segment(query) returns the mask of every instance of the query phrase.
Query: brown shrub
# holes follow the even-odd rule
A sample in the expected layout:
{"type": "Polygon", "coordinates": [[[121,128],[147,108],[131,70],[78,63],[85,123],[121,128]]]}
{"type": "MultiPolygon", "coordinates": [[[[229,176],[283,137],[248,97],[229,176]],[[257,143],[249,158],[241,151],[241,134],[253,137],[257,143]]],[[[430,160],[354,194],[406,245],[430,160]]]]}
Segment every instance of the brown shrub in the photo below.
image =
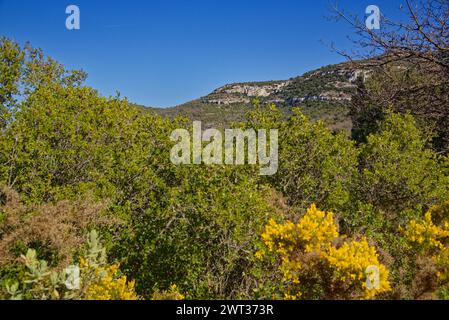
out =
{"type": "Polygon", "coordinates": [[[109,225],[119,223],[119,221],[106,216],[104,212],[107,203],[94,202],[91,198],[75,201],[62,201],[55,204],[48,204],[25,206],[16,192],[6,187],[0,187],[0,265],[14,263],[20,253],[13,249],[20,245],[27,247],[34,247],[38,246],[38,250],[51,255],[54,264],[60,267],[69,263],[74,251],[85,242],[87,232],[90,228],[105,227],[109,225]]]}

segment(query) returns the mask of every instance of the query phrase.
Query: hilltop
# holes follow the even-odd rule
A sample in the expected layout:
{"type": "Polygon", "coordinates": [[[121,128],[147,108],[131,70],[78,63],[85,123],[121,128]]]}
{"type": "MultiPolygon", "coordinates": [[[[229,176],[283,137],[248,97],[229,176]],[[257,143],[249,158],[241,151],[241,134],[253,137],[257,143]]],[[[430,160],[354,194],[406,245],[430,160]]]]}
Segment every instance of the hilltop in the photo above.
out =
{"type": "Polygon", "coordinates": [[[306,73],[300,76],[285,80],[237,83],[228,84],[217,89],[205,96],[189,102],[170,108],[152,108],[159,114],[166,116],[173,116],[182,114],[193,120],[201,120],[208,127],[223,127],[233,122],[243,120],[246,111],[252,108],[251,101],[257,98],[262,103],[275,103],[287,117],[290,114],[292,107],[300,107],[305,114],[314,120],[323,119],[331,128],[350,130],[351,124],[348,114],[349,105],[356,88],[355,82],[359,76],[364,76],[363,71],[355,69],[348,62],[324,67],[306,73]]]}

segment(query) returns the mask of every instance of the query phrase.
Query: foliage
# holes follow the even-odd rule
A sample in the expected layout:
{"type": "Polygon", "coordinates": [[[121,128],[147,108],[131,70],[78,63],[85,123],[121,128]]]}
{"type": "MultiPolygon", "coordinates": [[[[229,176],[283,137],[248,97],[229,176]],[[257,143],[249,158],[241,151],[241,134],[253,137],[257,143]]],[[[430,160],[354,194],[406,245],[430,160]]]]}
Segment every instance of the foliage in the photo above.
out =
{"type": "Polygon", "coordinates": [[[26,269],[23,276],[16,281],[6,285],[6,296],[13,300],[24,299],[76,299],[99,300],[135,300],[138,298],[134,290],[134,281],[128,282],[126,276],[120,276],[118,269],[118,265],[107,265],[105,251],[99,241],[96,231],[92,231],[89,235],[88,244],[88,249],[84,257],[80,257],[79,274],[79,279],[67,279],[67,268],[60,271],[56,269],[50,269],[46,261],[37,259],[37,255],[35,250],[29,249],[26,255],[22,255],[21,259],[26,269]],[[71,282],[72,280],[79,281],[79,283],[71,282]]]}
{"type": "MultiPolygon", "coordinates": [[[[118,97],[102,97],[97,91],[82,84],[85,74],[81,71],[71,71],[29,46],[23,47],[3,38],[0,42],[0,97],[1,101],[0,158],[0,283],[5,289],[1,297],[29,299],[176,299],[283,298],[294,299],[431,298],[447,296],[448,251],[447,246],[447,206],[432,207],[448,198],[449,190],[449,158],[434,150],[434,128],[413,115],[384,110],[371,129],[356,143],[344,132],[333,132],[325,123],[305,116],[330,111],[320,103],[305,103],[302,109],[287,110],[257,100],[252,107],[244,106],[233,117],[241,128],[279,129],[279,171],[273,176],[261,177],[254,166],[200,165],[173,165],[170,160],[170,133],[177,128],[192,129],[190,120],[180,117],[168,119],[146,111],[118,97]],[[82,280],[80,290],[66,290],[63,269],[72,263],[79,263],[82,280]],[[367,283],[373,282],[372,265],[380,271],[380,287],[369,290],[367,283]],[[85,231],[98,230],[102,233],[102,246],[95,232],[86,240],[85,231]],[[315,203],[323,210],[339,213],[335,215],[316,209],[315,203]]],[[[326,88],[328,81],[341,81],[343,76],[330,67],[291,82],[289,89],[310,91],[326,88]],[[320,74],[327,81],[318,84],[320,74]]],[[[376,82],[366,84],[370,90],[377,90],[376,82]]],[[[233,112],[223,109],[223,115],[233,112]]]]}
{"type": "Polygon", "coordinates": [[[240,172],[228,167],[210,167],[187,166],[177,168],[172,181],[177,183],[164,196],[164,200],[151,206],[135,221],[133,233],[119,246],[120,255],[125,255],[122,265],[136,280],[139,291],[149,296],[154,285],[166,290],[172,283],[176,283],[182,291],[187,292],[195,297],[225,297],[234,295],[244,287],[244,273],[250,266],[251,248],[259,230],[270,214],[270,208],[263,196],[268,190],[259,187],[253,179],[240,172]],[[235,195],[239,195],[239,201],[235,201],[235,195]],[[129,247],[137,249],[129,253],[129,247]]]}
{"type": "Polygon", "coordinates": [[[371,298],[377,295],[391,290],[386,267],[380,263],[375,248],[369,245],[366,239],[346,241],[342,244],[336,245],[339,235],[332,213],[326,213],[319,210],[313,205],[296,224],[290,222],[279,224],[271,220],[261,237],[266,248],[256,254],[260,258],[269,253],[274,253],[282,278],[281,292],[274,292],[275,295],[283,294],[283,298],[287,299],[312,298],[323,298],[327,299],[344,298],[358,299],[363,298],[371,298]],[[371,287],[367,285],[370,275],[367,271],[369,267],[376,267],[379,273],[379,285],[371,287]],[[320,288],[312,288],[318,283],[320,288]]]}
{"type": "Polygon", "coordinates": [[[438,206],[434,206],[427,211],[423,219],[410,221],[405,230],[403,230],[404,236],[418,253],[422,255],[427,255],[431,256],[432,260],[436,267],[436,273],[441,283],[447,286],[449,279],[449,200],[438,206]]]}
{"type": "Polygon", "coordinates": [[[334,135],[322,122],[311,123],[297,108],[287,122],[280,122],[278,117],[267,118],[266,113],[276,114],[269,109],[263,109],[249,114],[251,125],[257,127],[279,128],[279,156],[280,162],[277,174],[270,179],[270,183],[286,196],[290,205],[306,208],[313,203],[320,203],[322,207],[331,210],[342,208],[349,200],[350,187],[357,174],[357,163],[358,151],[352,143],[343,132],[334,135]]]}
{"type": "Polygon", "coordinates": [[[440,157],[429,147],[430,139],[420,130],[413,117],[409,115],[401,116],[390,112],[381,124],[379,132],[368,136],[366,144],[362,146],[360,161],[362,171],[361,180],[358,184],[359,193],[364,201],[372,204],[388,213],[402,214],[408,210],[413,209],[419,212],[433,204],[443,201],[449,190],[449,183],[446,173],[445,159],[440,157]]]}
{"type": "Polygon", "coordinates": [[[152,300],[184,300],[185,296],[179,292],[179,289],[176,284],[174,284],[170,286],[168,290],[162,291],[155,291],[152,296],[152,300]]]}
{"type": "Polygon", "coordinates": [[[398,228],[419,217],[431,206],[444,201],[449,191],[447,159],[431,149],[432,135],[422,129],[411,115],[400,115],[390,111],[385,113],[384,120],[378,123],[378,132],[368,135],[366,143],[360,144],[359,165],[359,175],[351,190],[351,200],[348,207],[341,211],[340,225],[345,233],[352,234],[364,234],[381,247],[384,259],[391,261],[390,270],[392,289],[391,298],[415,298],[432,291],[433,281],[427,275],[431,274],[431,264],[427,259],[418,260],[398,232],[398,228]]]}

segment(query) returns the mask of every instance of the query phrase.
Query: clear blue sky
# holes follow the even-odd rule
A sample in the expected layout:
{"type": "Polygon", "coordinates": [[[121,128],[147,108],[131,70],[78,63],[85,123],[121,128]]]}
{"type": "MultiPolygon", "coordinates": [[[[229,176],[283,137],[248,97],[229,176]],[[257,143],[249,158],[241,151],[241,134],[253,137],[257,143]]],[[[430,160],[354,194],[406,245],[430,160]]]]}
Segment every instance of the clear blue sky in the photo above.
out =
{"type": "MultiPolygon", "coordinates": [[[[341,62],[342,58],[321,43],[334,41],[343,49],[349,44],[345,37],[352,33],[345,24],[328,21],[326,17],[330,15],[330,0],[178,0],[130,0],[126,1],[84,0],[71,1],[51,0],[32,1],[14,0],[0,0],[0,36],[6,36],[23,44],[29,40],[33,46],[42,48],[44,52],[71,68],[82,68],[90,74],[87,84],[97,89],[104,95],[113,95],[117,90],[134,102],[150,106],[173,106],[204,95],[225,83],[248,81],[286,79],[324,65],[341,62]],[[69,31],[65,28],[65,7],[71,4],[79,5],[81,13],[81,30],[69,31]]],[[[385,15],[394,16],[399,8],[400,0],[339,0],[340,7],[363,16],[367,5],[377,4],[385,15]]]]}

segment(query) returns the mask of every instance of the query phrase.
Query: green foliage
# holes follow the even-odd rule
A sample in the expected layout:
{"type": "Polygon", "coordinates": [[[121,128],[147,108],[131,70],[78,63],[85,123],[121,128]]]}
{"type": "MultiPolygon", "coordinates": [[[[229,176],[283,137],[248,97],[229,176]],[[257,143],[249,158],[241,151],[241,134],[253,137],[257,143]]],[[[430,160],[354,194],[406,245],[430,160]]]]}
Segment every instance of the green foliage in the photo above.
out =
{"type": "Polygon", "coordinates": [[[189,298],[222,298],[234,296],[243,284],[245,271],[250,263],[251,257],[251,248],[259,230],[269,215],[271,211],[263,195],[267,190],[258,186],[256,181],[240,171],[227,167],[212,167],[185,166],[177,168],[170,181],[173,185],[164,195],[163,199],[149,205],[148,209],[138,217],[134,224],[133,232],[120,247],[121,255],[126,257],[122,264],[125,269],[136,281],[137,288],[142,294],[150,295],[154,286],[168,289],[172,283],[176,283],[183,292],[188,292],[189,298]],[[132,252],[128,252],[128,248],[136,248],[132,252]]]}
{"type": "Polygon", "coordinates": [[[360,234],[366,234],[382,248],[384,257],[391,262],[391,279],[394,284],[392,297],[415,298],[420,290],[415,287],[414,283],[423,277],[422,270],[428,269],[427,262],[417,260],[415,253],[408,246],[401,236],[398,230],[412,219],[419,217],[431,206],[442,202],[448,197],[449,187],[447,159],[439,155],[431,149],[431,137],[421,130],[416,121],[411,115],[403,115],[387,112],[384,120],[378,124],[378,132],[369,135],[365,144],[360,145],[359,169],[360,175],[353,187],[350,205],[346,211],[342,213],[342,227],[345,232],[360,234]]]}
{"type": "Polygon", "coordinates": [[[41,49],[36,49],[27,44],[23,49],[16,43],[6,38],[0,37],[0,130],[4,129],[16,108],[19,108],[20,101],[19,96],[23,98],[38,88],[53,84],[59,84],[65,86],[79,86],[87,77],[86,73],[80,70],[66,70],[63,65],[50,58],[46,58],[41,49]]]}
{"type": "Polygon", "coordinates": [[[268,121],[264,115],[259,111],[252,114],[253,122],[261,127],[278,128],[280,132],[279,141],[279,153],[280,165],[277,174],[269,179],[271,184],[277,188],[289,200],[289,204],[296,207],[307,208],[313,203],[319,203],[327,210],[332,210],[343,207],[349,200],[351,184],[357,175],[357,162],[358,152],[354,145],[343,132],[334,135],[322,122],[311,123],[298,109],[294,109],[292,117],[286,122],[280,122],[279,116],[268,121]]]}
{"type": "MultiPolygon", "coordinates": [[[[69,71],[52,59],[44,57],[41,51],[28,47],[21,49],[16,43],[3,39],[0,43],[0,92],[2,119],[0,134],[0,183],[17,192],[24,201],[12,206],[6,193],[0,192],[0,260],[4,262],[0,270],[0,282],[8,286],[6,296],[20,298],[70,298],[60,286],[60,277],[54,267],[58,262],[56,258],[83,251],[85,241],[79,241],[79,230],[102,230],[104,247],[100,247],[94,238],[89,238],[90,249],[81,257],[92,286],[74,298],[135,298],[134,283],[128,284],[125,277],[135,280],[137,294],[147,298],[242,298],[267,297],[265,293],[282,287],[270,266],[261,269],[253,256],[262,246],[259,236],[269,219],[297,221],[313,202],[323,210],[336,212],[341,233],[354,239],[367,238],[366,246],[378,248],[380,262],[390,269],[391,298],[408,298],[417,296],[414,283],[431,270],[425,267],[428,261],[417,261],[414,252],[400,234],[399,227],[422,215],[431,206],[449,197],[449,160],[432,150],[432,130],[422,127],[412,116],[385,112],[364,140],[357,144],[343,132],[334,132],[323,123],[306,117],[314,113],[329,114],[330,107],[317,102],[303,106],[302,111],[278,108],[263,101],[255,101],[253,107],[242,107],[233,118],[242,128],[279,129],[279,168],[276,175],[261,178],[254,166],[198,165],[173,165],[170,160],[170,134],[176,128],[191,128],[190,120],[183,118],[166,119],[131,104],[125,99],[101,97],[94,89],[81,85],[85,75],[82,71],[69,71]],[[95,203],[103,203],[105,215],[94,214],[95,219],[81,219],[96,208],[95,203]],[[32,248],[24,258],[25,264],[17,264],[11,256],[25,252],[32,248]],[[75,210],[92,194],[91,210],[75,210]],[[117,222],[104,227],[103,218],[117,222]],[[110,284],[115,288],[112,292],[103,290],[110,284]],[[37,256],[44,257],[46,262],[38,261],[37,256]]],[[[303,90],[292,95],[326,89],[329,82],[342,81],[346,76],[326,67],[317,74],[326,80],[319,84],[315,74],[309,74],[289,85],[301,85],[303,90]]],[[[313,276],[303,297],[321,297],[313,276]]],[[[338,115],[344,109],[339,109],[327,120],[343,121],[338,115]]],[[[232,113],[232,109],[223,110],[223,116],[232,113]]]]}
{"type": "Polygon", "coordinates": [[[9,41],[4,38],[0,38],[0,134],[5,127],[11,116],[10,109],[14,104],[15,101],[14,96],[19,93],[19,88],[18,83],[21,76],[21,68],[24,58],[24,54],[16,43],[9,41]]]}
{"type": "MultiPolygon", "coordinates": [[[[23,271],[19,277],[15,279],[10,279],[4,284],[4,288],[0,288],[0,295],[12,300],[57,300],[61,299],[68,300],[90,299],[92,288],[99,282],[103,281],[104,274],[100,272],[112,268],[107,265],[107,259],[105,249],[100,242],[98,233],[94,230],[89,233],[87,243],[87,248],[83,256],[78,258],[81,262],[81,266],[76,265],[79,271],[77,274],[70,274],[68,269],[59,270],[54,268],[49,268],[47,261],[38,259],[36,251],[29,248],[26,254],[21,256],[23,271]]],[[[133,297],[137,298],[133,292],[133,284],[124,289],[120,286],[123,280],[127,283],[125,278],[116,278],[109,283],[111,289],[118,286],[122,290],[116,299],[123,297],[133,297]]]]}
{"type": "Polygon", "coordinates": [[[35,250],[30,249],[25,256],[22,256],[24,264],[27,270],[23,282],[22,286],[19,290],[19,283],[15,282],[10,285],[6,285],[7,292],[13,300],[32,299],[55,299],[59,297],[57,289],[63,282],[62,274],[59,274],[55,272],[50,272],[46,261],[37,259],[35,250]]]}
{"type": "Polygon", "coordinates": [[[421,212],[433,204],[442,202],[447,197],[449,190],[449,182],[444,158],[438,156],[430,147],[431,140],[419,128],[412,116],[408,115],[402,116],[390,112],[381,124],[379,133],[368,136],[366,145],[361,146],[361,177],[358,186],[358,193],[365,203],[369,203],[388,214],[394,214],[398,217],[405,216],[411,211],[421,212]]]}

